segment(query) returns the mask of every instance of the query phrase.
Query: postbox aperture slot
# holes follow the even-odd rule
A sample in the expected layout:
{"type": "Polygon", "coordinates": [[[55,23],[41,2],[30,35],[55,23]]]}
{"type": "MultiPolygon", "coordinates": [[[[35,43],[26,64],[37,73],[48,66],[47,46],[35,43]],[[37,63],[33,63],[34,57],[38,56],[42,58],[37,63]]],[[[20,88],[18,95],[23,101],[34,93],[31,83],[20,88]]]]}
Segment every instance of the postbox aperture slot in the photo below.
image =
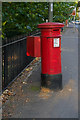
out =
{"type": "Polygon", "coordinates": [[[56,30],[52,30],[55,31],[59,31],[59,29],[54,29],[56,30]]]}
{"type": "Polygon", "coordinates": [[[58,38],[53,38],[53,47],[60,47],[60,43],[59,45],[60,42],[60,39],[58,38]]]}

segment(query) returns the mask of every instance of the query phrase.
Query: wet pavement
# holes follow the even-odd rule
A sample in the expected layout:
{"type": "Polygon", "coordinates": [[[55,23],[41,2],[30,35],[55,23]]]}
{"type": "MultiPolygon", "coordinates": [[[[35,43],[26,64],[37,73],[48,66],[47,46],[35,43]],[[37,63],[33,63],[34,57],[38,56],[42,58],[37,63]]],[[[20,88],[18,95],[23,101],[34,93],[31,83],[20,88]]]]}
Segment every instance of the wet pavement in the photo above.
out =
{"type": "MultiPolygon", "coordinates": [[[[6,118],[46,118],[78,118],[78,31],[76,28],[68,27],[70,28],[65,28],[65,30],[62,34],[62,56],[62,64],[63,90],[57,92],[47,89],[43,88],[42,89],[40,84],[41,78],[41,62],[40,58],[39,60],[35,65],[33,70],[32,68],[32,71],[30,75],[28,74],[29,77],[26,76],[26,71],[21,80],[20,77],[17,81],[17,82],[20,81],[22,82],[20,84],[15,82],[12,86],[13,86],[13,92],[17,93],[14,95],[16,96],[10,96],[8,100],[3,105],[3,117],[6,118]],[[17,86],[14,88],[15,84],[17,86]],[[24,77],[25,76],[27,77],[24,77]]],[[[11,91],[11,86],[10,89],[11,91]]]]}

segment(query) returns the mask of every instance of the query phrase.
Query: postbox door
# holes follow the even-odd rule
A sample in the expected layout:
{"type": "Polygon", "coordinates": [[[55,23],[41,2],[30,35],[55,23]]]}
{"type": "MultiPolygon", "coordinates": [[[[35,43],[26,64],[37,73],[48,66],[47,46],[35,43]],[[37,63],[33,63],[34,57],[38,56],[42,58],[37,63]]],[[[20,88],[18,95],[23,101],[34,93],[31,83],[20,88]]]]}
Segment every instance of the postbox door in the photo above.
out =
{"type": "Polygon", "coordinates": [[[42,61],[41,59],[42,63],[41,66],[42,64],[42,74],[50,74],[51,75],[56,74],[60,74],[61,72],[61,38],[42,38],[41,47],[41,55],[42,61]]]}
{"type": "Polygon", "coordinates": [[[48,68],[48,74],[57,74],[61,73],[61,38],[48,38],[48,49],[47,47],[48,51],[48,55],[47,53],[48,57],[48,60],[47,58],[48,62],[46,63],[49,63],[48,66],[47,70],[48,68]]]}

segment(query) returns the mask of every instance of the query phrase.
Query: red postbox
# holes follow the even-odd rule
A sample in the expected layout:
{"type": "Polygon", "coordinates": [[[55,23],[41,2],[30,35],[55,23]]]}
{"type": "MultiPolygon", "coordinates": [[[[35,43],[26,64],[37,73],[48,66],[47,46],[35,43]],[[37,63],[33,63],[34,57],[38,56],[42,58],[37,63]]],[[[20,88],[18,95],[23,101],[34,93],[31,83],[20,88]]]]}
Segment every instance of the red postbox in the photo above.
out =
{"type": "Polygon", "coordinates": [[[59,23],[47,22],[49,23],[43,23],[38,25],[38,28],[42,29],[41,30],[41,85],[49,88],[60,89],[62,89],[62,78],[61,63],[61,35],[60,31],[61,33],[61,28],[65,26],[63,25],[65,24],[59,23]]]}

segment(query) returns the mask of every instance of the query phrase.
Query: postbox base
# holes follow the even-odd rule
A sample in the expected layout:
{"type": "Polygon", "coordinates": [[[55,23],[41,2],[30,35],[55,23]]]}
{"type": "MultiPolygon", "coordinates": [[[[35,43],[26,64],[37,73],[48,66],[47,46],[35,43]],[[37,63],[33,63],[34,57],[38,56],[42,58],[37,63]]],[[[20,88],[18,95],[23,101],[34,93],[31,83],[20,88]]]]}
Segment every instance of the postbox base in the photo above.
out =
{"type": "Polygon", "coordinates": [[[41,74],[41,85],[42,87],[46,87],[54,90],[62,90],[62,74],[51,75],[45,74],[41,74]]]}

